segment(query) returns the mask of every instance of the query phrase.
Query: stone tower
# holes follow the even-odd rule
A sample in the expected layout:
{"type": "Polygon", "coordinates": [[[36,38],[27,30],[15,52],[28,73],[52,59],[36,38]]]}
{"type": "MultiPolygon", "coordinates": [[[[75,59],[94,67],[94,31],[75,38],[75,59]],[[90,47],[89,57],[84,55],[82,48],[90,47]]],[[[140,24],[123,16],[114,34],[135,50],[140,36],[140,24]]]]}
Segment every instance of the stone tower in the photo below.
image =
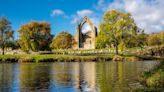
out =
{"type": "Polygon", "coordinates": [[[77,27],[76,31],[77,29],[76,33],[75,38],[76,43],[74,48],[77,49],[95,49],[96,47],[96,43],[97,29],[92,23],[87,16],[85,17],[84,17],[82,21],[80,22],[82,23],[78,23],[77,27]],[[82,28],[85,23],[88,23],[91,28],[91,30],[87,30],[87,32],[86,33],[82,33],[82,28]]]}

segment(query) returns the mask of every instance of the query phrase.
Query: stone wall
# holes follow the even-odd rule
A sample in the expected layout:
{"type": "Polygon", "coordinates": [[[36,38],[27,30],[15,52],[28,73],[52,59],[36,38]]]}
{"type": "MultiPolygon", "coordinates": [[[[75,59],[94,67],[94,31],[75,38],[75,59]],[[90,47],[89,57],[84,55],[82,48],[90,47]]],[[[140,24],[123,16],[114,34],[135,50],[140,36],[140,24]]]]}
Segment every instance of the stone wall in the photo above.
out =
{"type": "Polygon", "coordinates": [[[78,24],[77,29],[77,31],[75,37],[76,45],[75,43],[74,49],[95,49],[96,47],[95,43],[96,44],[97,29],[92,23],[89,19],[88,17],[84,17],[84,18],[80,24],[78,24]],[[82,32],[82,28],[85,23],[88,23],[91,28],[92,29],[87,31],[89,32],[83,33],[82,32]]]}

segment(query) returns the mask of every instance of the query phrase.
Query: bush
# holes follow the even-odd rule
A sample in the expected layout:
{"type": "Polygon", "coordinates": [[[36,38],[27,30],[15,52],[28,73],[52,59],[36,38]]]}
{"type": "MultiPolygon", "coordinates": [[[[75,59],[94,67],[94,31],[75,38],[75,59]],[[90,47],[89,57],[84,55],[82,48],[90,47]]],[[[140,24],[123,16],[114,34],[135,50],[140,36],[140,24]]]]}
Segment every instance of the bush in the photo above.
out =
{"type": "Polygon", "coordinates": [[[164,61],[161,61],[159,65],[155,66],[155,68],[147,72],[145,72],[142,74],[141,81],[144,85],[144,86],[153,89],[151,88],[157,89],[155,88],[162,89],[164,90],[164,61]]]}

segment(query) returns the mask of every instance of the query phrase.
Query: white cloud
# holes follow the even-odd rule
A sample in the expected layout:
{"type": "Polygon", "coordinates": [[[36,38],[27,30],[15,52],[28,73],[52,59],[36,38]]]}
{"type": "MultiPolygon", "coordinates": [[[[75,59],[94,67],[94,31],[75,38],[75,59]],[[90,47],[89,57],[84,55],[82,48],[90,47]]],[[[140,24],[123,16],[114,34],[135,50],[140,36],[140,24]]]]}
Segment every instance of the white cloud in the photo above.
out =
{"type": "Polygon", "coordinates": [[[85,24],[82,29],[82,32],[85,33],[90,30],[92,30],[91,26],[90,26],[86,24],[85,24]]]}
{"type": "Polygon", "coordinates": [[[103,0],[99,0],[98,3],[99,6],[103,5],[105,1],[103,0]]]}
{"type": "Polygon", "coordinates": [[[56,9],[52,11],[51,16],[58,16],[66,14],[63,12],[65,11],[63,11],[59,9],[56,9]]]}
{"type": "MultiPolygon", "coordinates": [[[[100,23],[99,19],[94,16],[93,16],[91,17],[90,18],[91,22],[92,20],[93,25],[97,27],[99,29],[99,23],[100,23]]],[[[90,30],[92,30],[91,26],[88,24],[84,24],[82,28],[82,32],[85,33],[89,31],[90,30]]],[[[98,30],[98,31],[99,31],[100,30],[98,30]]]]}
{"type": "MultiPolygon", "coordinates": [[[[102,11],[105,11],[109,9],[115,9],[127,12],[130,12],[131,13],[133,18],[134,18],[136,22],[139,27],[145,30],[145,32],[150,33],[154,32],[158,32],[162,30],[164,30],[164,9],[163,11],[164,4],[163,0],[116,0],[111,3],[107,2],[102,5],[102,4],[100,5],[104,7],[101,7],[102,11]]],[[[99,7],[100,4],[99,3],[97,7],[99,7]]],[[[99,0],[100,3],[101,0],[99,0]]]]}
{"type": "MultiPolygon", "coordinates": [[[[83,9],[85,10],[78,10],[75,15],[74,14],[71,22],[73,24],[80,23],[85,16],[88,16],[91,21],[92,21],[93,25],[95,25],[97,28],[100,22],[99,18],[100,19],[101,19],[99,15],[97,14],[100,14],[88,9],[83,9]]],[[[91,29],[90,25],[86,24],[83,26],[83,31],[84,33],[88,31],[88,30],[92,30],[91,29]]]]}
{"type": "Polygon", "coordinates": [[[149,33],[161,31],[164,26],[162,23],[163,20],[164,22],[164,14],[163,7],[164,5],[163,0],[158,0],[147,2],[149,1],[139,0],[136,1],[132,0],[127,1],[129,2],[125,2],[125,10],[131,13],[135,20],[138,25],[139,26],[144,29],[145,29],[145,32],[149,33]],[[142,23],[145,23],[145,25],[142,25],[142,23]]]}
{"type": "Polygon", "coordinates": [[[109,5],[105,8],[108,8],[106,9],[104,8],[103,12],[104,11],[108,10],[107,9],[112,9],[123,10],[123,5],[121,1],[116,1],[118,2],[113,2],[109,5]]]}
{"type": "Polygon", "coordinates": [[[73,20],[70,22],[73,24],[77,23],[83,18],[86,16],[91,16],[93,13],[94,12],[88,9],[83,9],[85,10],[78,10],[74,16],[73,14],[73,20]]]}
{"type": "Polygon", "coordinates": [[[81,17],[90,16],[92,13],[93,15],[93,11],[86,9],[85,10],[77,11],[77,16],[81,17]]]}

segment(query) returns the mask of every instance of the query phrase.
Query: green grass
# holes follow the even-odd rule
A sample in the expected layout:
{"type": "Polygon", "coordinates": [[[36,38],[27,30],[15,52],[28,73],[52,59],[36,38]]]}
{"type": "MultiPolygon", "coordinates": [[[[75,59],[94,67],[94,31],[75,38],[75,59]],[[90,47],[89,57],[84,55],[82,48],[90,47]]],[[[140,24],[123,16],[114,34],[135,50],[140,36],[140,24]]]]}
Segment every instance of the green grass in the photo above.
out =
{"type": "Polygon", "coordinates": [[[69,55],[55,54],[35,54],[37,55],[29,54],[25,54],[21,55],[0,55],[0,59],[7,59],[11,58],[20,59],[26,59],[24,60],[28,59],[32,59],[36,61],[50,59],[61,59],[65,60],[78,59],[83,59],[81,60],[86,59],[91,59],[100,58],[98,57],[103,58],[112,58],[113,56],[113,54],[108,54],[94,55],[81,56],[79,55],[69,55]]]}
{"type": "Polygon", "coordinates": [[[19,55],[12,55],[9,54],[5,55],[0,55],[0,59],[13,58],[19,58],[21,56],[19,55]]]}

